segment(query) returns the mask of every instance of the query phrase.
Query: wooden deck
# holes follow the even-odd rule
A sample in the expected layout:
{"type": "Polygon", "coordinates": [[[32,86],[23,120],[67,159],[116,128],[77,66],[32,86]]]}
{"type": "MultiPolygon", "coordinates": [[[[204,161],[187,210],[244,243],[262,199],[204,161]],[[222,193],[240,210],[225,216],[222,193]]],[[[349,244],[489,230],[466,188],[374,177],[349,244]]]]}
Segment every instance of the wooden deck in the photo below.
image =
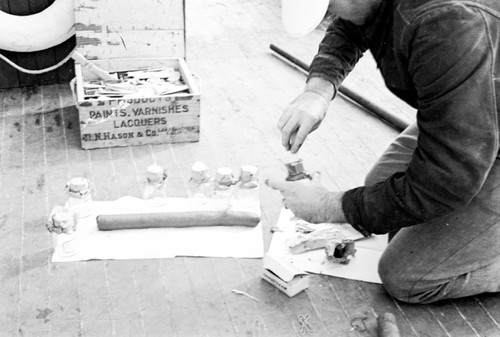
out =
{"type": "MultiPolygon", "coordinates": [[[[257,164],[263,177],[285,176],[284,163],[287,157],[280,144],[280,135],[276,128],[277,120],[284,108],[303,87],[304,76],[269,53],[269,44],[274,43],[309,63],[322,33],[318,30],[308,37],[294,39],[285,35],[280,26],[279,1],[218,0],[214,1],[187,1],[187,61],[191,68],[203,81],[201,139],[198,143],[153,145],[83,151],[80,146],[78,117],[68,85],[49,86],[0,92],[0,280],[0,336],[177,336],[181,337],[202,336],[375,336],[375,317],[382,312],[393,312],[403,337],[439,337],[500,336],[500,298],[497,293],[428,305],[409,305],[392,300],[379,285],[312,274],[311,288],[291,299],[260,279],[262,263],[261,259],[191,258],[51,263],[52,243],[43,223],[52,206],[65,202],[64,185],[69,178],[84,175],[96,184],[95,200],[112,200],[124,195],[140,196],[144,169],[155,161],[169,169],[169,195],[186,196],[185,183],[194,160],[204,161],[213,169],[226,164],[236,169],[242,164],[257,164]],[[298,315],[310,315],[311,332],[304,334],[298,327],[298,315]],[[233,288],[255,296],[259,301],[233,293],[233,288]]],[[[308,170],[321,170],[324,183],[333,190],[360,186],[367,171],[397,132],[351,102],[341,98],[335,100],[324,123],[307,141],[300,154],[308,170]]],[[[411,121],[414,112],[387,94],[381,87],[372,61],[367,57],[347,82],[411,121]]],[[[261,192],[265,245],[267,249],[281,206],[279,194],[263,186],[261,192]]]]}

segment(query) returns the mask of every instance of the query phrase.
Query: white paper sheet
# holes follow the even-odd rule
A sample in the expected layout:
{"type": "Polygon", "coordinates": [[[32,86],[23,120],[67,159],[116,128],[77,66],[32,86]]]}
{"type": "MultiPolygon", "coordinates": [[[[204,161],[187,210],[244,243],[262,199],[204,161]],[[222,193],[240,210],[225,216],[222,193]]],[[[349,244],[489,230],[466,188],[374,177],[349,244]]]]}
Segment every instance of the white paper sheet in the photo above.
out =
{"type": "MultiPolygon", "coordinates": [[[[62,253],[60,247],[55,246],[52,262],[77,261],[95,259],[134,259],[171,258],[177,256],[196,256],[250,258],[261,258],[264,254],[262,227],[260,222],[256,227],[228,226],[173,228],[159,228],[104,231],[99,231],[97,227],[96,216],[100,214],[115,214],[156,212],[169,210],[212,209],[219,206],[216,201],[210,202],[205,205],[194,205],[189,199],[181,198],[167,198],[165,203],[161,205],[154,201],[147,201],[132,197],[125,197],[112,201],[92,201],[86,208],[90,211],[90,215],[78,221],[77,236],[78,249],[76,255],[68,256],[62,253]]],[[[260,208],[252,208],[260,214],[260,208]]]]}
{"type": "MultiPolygon", "coordinates": [[[[356,254],[347,265],[338,264],[328,261],[324,249],[319,249],[298,254],[292,254],[287,243],[291,238],[297,235],[295,231],[295,222],[293,213],[287,209],[283,209],[280,214],[277,224],[279,230],[274,233],[269,249],[268,254],[282,257],[287,261],[299,269],[312,273],[321,274],[375,283],[381,283],[377,270],[378,262],[382,253],[387,245],[387,235],[376,235],[369,238],[360,239],[355,241],[356,254]]],[[[359,233],[355,232],[353,239],[359,238],[359,233]]]]}

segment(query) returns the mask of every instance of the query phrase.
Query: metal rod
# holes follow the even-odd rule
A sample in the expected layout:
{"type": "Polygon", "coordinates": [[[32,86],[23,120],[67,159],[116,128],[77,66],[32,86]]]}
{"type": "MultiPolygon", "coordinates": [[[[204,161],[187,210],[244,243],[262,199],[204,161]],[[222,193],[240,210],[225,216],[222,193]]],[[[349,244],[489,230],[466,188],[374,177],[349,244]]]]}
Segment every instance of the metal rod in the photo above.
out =
{"type": "MultiPolygon", "coordinates": [[[[354,91],[341,85],[338,89],[339,93],[345,96],[364,108],[371,113],[386,123],[400,131],[404,130],[409,124],[409,123],[373,102],[354,91]]],[[[290,54],[273,44],[270,44],[270,48],[277,56],[307,74],[309,72],[310,66],[309,65],[290,54]]]]}

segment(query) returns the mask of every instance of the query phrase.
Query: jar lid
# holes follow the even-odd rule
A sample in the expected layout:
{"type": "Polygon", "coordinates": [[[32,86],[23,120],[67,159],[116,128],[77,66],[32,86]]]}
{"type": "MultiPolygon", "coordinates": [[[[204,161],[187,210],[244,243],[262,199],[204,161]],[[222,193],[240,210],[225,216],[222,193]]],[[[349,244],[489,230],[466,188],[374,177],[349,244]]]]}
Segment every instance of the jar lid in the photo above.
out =
{"type": "Polygon", "coordinates": [[[228,167],[221,167],[217,169],[216,174],[216,183],[220,185],[224,185],[229,186],[233,184],[234,182],[234,177],[232,169],[228,167]]]}
{"type": "Polygon", "coordinates": [[[74,177],[76,178],[72,178],[67,184],[67,187],[69,192],[80,193],[84,192],[88,190],[89,190],[90,186],[88,179],[87,179],[83,177],[74,177]]]}
{"type": "Polygon", "coordinates": [[[259,173],[258,167],[251,165],[242,165],[240,169],[240,181],[243,182],[248,182],[254,180],[258,178],[258,171],[259,173]]]}
{"type": "Polygon", "coordinates": [[[168,175],[167,170],[156,164],[153,164],[146,168],[146,175],[148,182],[160,182],[166,180],[166,179],[168,175]]]}
{"type": "Polygon", "coordinates": [[[203,163],[199,161],[198,161],[193,164],[193,165],[191,169],[191,180],[196,183],[200,183],[208,180],[209,178],[208,171],[208,167],[203,163]]]}
{"type": "Polygon", "coordinates": [[[65,233],[71,233],[75,231],[76,227],[75,214],[72,212],[62,209],[60,210],[54,210],[51,214],[50,218],[47,224],[47,229],[51,232],[58,233],[56,234],[65,233]]]}
{"type": "Polygon", "coordinates": [[[56,212],[52,217],[55,226],[58,227],[63,228],[67,228],[73,225],[74,221],[74,217],[73,213],[67,212],[56,212]]]}

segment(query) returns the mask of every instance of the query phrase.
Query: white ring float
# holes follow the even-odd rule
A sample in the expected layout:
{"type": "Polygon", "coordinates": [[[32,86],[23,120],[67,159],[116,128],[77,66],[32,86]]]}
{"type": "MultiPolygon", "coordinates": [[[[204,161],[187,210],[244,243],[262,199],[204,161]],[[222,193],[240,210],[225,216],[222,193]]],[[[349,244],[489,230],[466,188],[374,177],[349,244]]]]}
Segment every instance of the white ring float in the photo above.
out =
{"type": "Polygon", "coordinates": [[[17,52],[30,52],[44,50],[55,46],[65,41],[75,34],[74,0],[56,0],[53,4],[41,12],[31,15],[21,16],[9,14],[0,10],[0,49],[17,52]]]}
{"type": "Polygon", "coordinates": [[[320,23],[324,17],[328,9],[330,0],[313,0],[309,1],[305,0],[282,0],[281,2],[282,22],[286,32],[292,36],[305,36],[314,30],[320,23]]]}

